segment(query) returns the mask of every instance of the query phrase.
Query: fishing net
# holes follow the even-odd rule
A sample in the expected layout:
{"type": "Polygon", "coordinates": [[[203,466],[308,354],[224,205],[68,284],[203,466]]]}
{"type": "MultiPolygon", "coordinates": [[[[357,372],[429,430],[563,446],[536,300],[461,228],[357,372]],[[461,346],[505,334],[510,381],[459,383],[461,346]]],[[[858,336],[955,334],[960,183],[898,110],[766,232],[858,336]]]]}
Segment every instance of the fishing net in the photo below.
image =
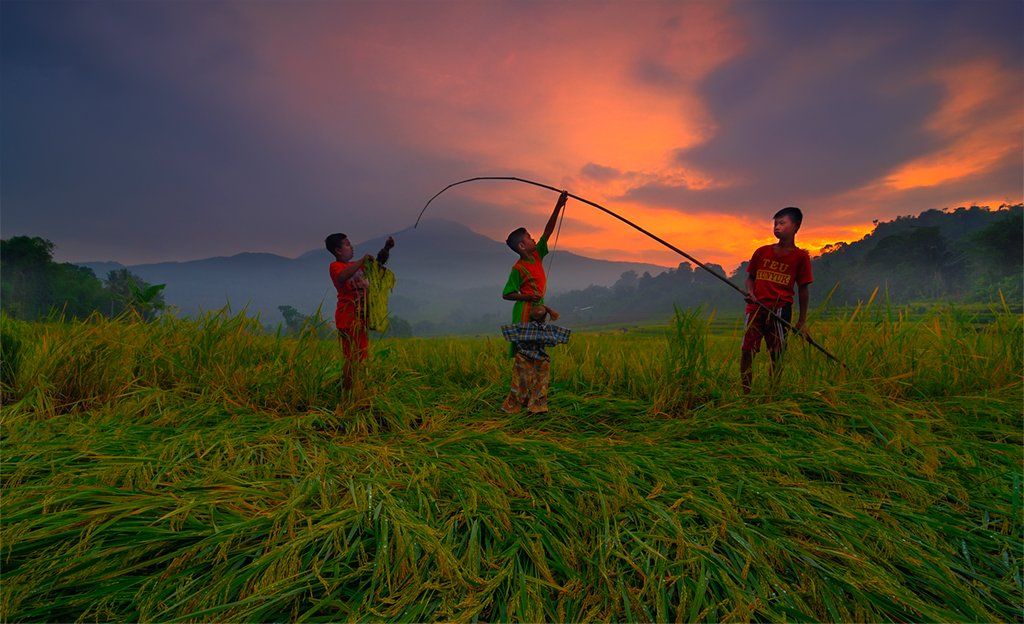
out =
{"type": "Polygon", "coordinates": [[[393,272],[375,262],[368,262],[363,267],[364,277],[368,284],[366,296],[362,298],[363,314],[368,329],[382,333],[386,332],[389,326],[388,309],[388,300],[397,280],[393,272]]]}

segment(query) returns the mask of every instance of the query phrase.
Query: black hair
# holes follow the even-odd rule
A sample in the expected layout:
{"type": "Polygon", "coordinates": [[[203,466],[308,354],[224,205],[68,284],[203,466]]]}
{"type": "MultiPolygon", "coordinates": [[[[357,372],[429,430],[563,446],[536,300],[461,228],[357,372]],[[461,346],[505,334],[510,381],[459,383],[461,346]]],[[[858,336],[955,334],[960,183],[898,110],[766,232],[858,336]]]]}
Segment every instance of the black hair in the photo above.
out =
{"type": "Polygon", "coordinates": [[[333,254],[335,250],[340,247],[342,243],[347,237],[344,233],[333,233],[326,237],[325,242],[326,249],[333,254]]]}
{"type": "Polygon", "coordinates": [[[519,243],[529,234],[525,227],[520,227],[510,233],[506,240],[506,244],[514,251],[518,253],[519,252],[518,247],[519,243]]]}
{"type": "Polygon", "coordinates": [[[786,207],[780,210],[774,215],[773,219],[777,219],[783,217],[788,217],[793,221],[795,225],[799,227],[802,222],[802,212],[798,207],[789,206],[791,207],[786,207]]]}

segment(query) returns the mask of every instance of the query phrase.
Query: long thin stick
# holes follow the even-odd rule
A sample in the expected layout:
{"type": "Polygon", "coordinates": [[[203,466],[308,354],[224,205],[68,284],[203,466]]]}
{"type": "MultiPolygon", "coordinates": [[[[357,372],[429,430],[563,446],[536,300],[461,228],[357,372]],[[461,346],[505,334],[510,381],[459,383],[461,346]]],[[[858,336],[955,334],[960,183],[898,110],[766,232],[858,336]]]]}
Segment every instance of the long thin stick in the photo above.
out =
{"type": "MultiPolygon", "coordinates": [[[[689,254],[642,227],[597,203],[591,201],[571,193],[566,194],[572,198],[596,208],[628,225],[689,260],[747,298],[748,294],[722,275],[717,273],[689,254]]],[[[452,187],[471,182],[482,180],[504,180],[517,181],[553,191],[561,194],[562,189],[530,180],[511,176],[481,176],[460,181],[450,184],[437,193],[425,204],[416,221],[414,228],[416,228],[426,209],[433,200],[452,187]]],[[[758,301],[757,305],[776,318],[828,358],[846,368],[845,364],[803,332],[796,331],[794,327],[779,314],[758,301]]]]}
{"type": "Polygon", "coordinates": [[[550,254],[546,271],[547,275],[550,276],[554,258],[554,252],[557,248],[560,232],[566,212],[566,206],[563,206],[558,220],[558,225],[556,230],[553,244],[550,249],[552,253],[550,254]]]}

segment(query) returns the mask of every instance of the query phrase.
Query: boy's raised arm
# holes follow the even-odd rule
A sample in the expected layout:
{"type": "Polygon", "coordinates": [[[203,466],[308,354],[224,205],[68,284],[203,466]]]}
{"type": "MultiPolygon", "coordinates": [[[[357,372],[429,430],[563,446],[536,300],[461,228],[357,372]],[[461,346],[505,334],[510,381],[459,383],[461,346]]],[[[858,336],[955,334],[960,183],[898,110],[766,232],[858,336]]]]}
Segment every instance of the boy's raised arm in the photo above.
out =
{"type": "Polygon", "coordinates": [[[568,195],[567,191],[562,191],[557,201],[554,209],[546,225],[541,238],[542,241],[546,241],[550,236],[552,234],[557,223],[559,213],[567,203],[568,195]]]}

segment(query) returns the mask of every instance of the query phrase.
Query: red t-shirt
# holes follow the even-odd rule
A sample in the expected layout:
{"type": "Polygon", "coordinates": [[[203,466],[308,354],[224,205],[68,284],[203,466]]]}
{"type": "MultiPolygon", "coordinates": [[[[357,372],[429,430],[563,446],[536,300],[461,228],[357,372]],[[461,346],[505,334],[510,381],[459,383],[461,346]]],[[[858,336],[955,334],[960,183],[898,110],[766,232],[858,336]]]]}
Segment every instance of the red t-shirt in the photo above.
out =
{"type": "Polygon", "coordinates": [[[339,282],[339,274],[354,263],[337,261],[331,263],[329,269],[331,280],[337,291],[337,303],[335,315],[336,327],[340,329],[350,329],[355,327],[360,317],[358,313],[360,309],[362,299],[365,295],[366,287],[361,271],[357,271],[353,277],[343,282],[339,282]]]}
{"type": "MultiPolygon", "coordinates": [[[[795,285],[803,285],[811,283],[813,279],[810,256],[806,250],[796,249],[780,254],[775,253],[775,245],[767,245],[757,249],[752,256],[747,269],[748,274],[754,279],[752,293],[756,299],[771,308],[778,308],[788,304],[792,304],[795,285]]],[[[756,305],[748,304],[746,309],[748,313],[759,309],[756,305]]]]}

